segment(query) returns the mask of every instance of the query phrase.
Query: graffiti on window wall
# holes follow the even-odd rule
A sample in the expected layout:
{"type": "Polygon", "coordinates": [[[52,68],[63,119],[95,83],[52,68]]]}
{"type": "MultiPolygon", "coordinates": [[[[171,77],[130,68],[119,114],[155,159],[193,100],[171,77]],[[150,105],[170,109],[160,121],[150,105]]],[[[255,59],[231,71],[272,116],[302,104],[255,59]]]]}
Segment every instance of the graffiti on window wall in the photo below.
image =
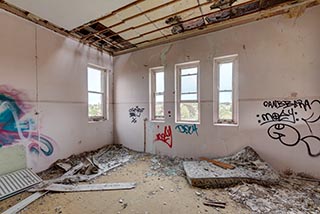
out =
{"type": "Polygon", "coordinates": [[[133,107],[129,109],[129,118],[131,118],[131,123],[137,123],[137,119],[141,116],[144,110],[144,108],[141,108],[138,106],[134,107],[133,107]]]}
{"type": "Polygon", "coordinates": [[[37,129],[37,125],[34,119],[29,116],[33,106],[26,103],[27,97],[24,93],[6,85],[0,85],[0,148],[17,143],[22,143],[26,144],[30,152],[38,154],[42,154],[48,156],[52,155],[54,150],[53,143],[54,141],[50,138],[44,135],[38,133],[37,129]]]}
{"type": "Polygon", "coordinates": [[[169,148],[172,148],[173,145],[172,140],[172,133],[171,126],[165,126],[164,129],[164,131],[157,134],[156,133],[156,137],[155,141],[160,141],[168,145],[169,148]]]}
{"type": "Polygon", "coordinates": [[[303,100],[300,99],[288,101],[284,100],[266,101],[263,102],[263,105],[268,111],[262,114],[257,114],[258,122],[261,126],[268,126],[267,132],[270,138],[276,140],[282,144],[289,147],[295,146],[299,144],[304,144],[307,150],[307,153],[312,157],[316,157],[320,156],[320,141],[319,132],[317,135],[314,131],[314,127],[320,120],[320,100],[303,100]]]}
{"type": "Polygon", "coordinates": [[[175,129],[179,132],[183,134],[190,135],[196,134],[198,137],[198,128],[196,124],[180,124],[176,126],[175,129]]]}

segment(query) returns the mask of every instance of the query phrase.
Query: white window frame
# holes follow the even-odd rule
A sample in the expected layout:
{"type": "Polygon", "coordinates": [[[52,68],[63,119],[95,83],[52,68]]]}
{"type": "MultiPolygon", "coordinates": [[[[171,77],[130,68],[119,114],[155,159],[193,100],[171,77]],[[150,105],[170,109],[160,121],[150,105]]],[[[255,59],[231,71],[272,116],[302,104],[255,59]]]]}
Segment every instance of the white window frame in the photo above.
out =
{"type": "MultiPolygon", "coordinates": [[[[152,121],[158,121],[163,122],[165,119],[165,112],[163,116],[164,117],[159,117],[156,115],[156,103],[155,98],[156,100],[156,95],[163,95],[163,96],[165,100],[165,76],[164,67],[162,66],[158,67],[154,67],[149,69],[149,101],[150,99],[149,105],[150,113],[150,117],[152,121]],[[158,72],[163,72],[164,74],[164,92],[156,92],[156,73],[160,73],[158,72]]],[[[164,101],[163,104],[164,106],[164,101]]]]}
{"type": "Polygon", "coordinates": [[[190,62],[177,64],[175,66],[175,122],[178,123],[185,123],[200,124],[200,118],[201,113],[200,108],[200,61],[194,61],[190,62]],[[182,69],[195,68],[193,67],[197,67],[197,99],[196,101],[181,101],[181,71],[182,69]],[[182,120],[181,117],[180,108],[180,104],[181,102],[186,103],[194,103],[196,102],[198,105],[198,120],[182,120]]]}
{"type": "Polygon", "coordinates": [[[216,105],[214,105],[214,119],[213,117],[214,124],[219,125],[236,125],[236,127],[239,123],[239,101],[238,97],[239,92],[238,73],[239,68],[238,55],[234,54],[235,55],[231,55],[219,57],[214,58],[213,75],[214,79],[213,81],[216,86],[215,90],[213,94],[214,94],[213,100],[216,101],[216,105]],[[220,119],[219,116],[219,93],[224,91],[220,91],[219,70],[219,65],[225,63],[233,63],[232,78],[232,119],[230,120],[220,119]]]}
{"type": "Polygon", "coordinates": [[[104,121],[109,119],[109,73],[107,69],[107,68],[92,64],[88,64],[87,67],[87,111],[88,121],[91,122],[95,122],[104,121]],[[94,116],[90,117],[89,114],[89,93],[101,94],[102,96],[102,116],[94,116]],[[100,70],[102,75],[101,79],[102,83],[101,82],[102,90],[101,92],[92,91],[89,91],[88,86],[88,76],[89,72],[88,68],[97,69],[95,70],[100,70]]]}

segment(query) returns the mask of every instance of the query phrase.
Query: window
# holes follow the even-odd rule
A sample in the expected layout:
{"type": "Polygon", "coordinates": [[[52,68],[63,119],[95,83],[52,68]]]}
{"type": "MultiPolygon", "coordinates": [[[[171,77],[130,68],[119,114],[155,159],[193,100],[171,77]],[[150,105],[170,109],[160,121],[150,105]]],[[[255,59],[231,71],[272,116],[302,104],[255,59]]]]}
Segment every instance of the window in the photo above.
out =
{"type": "Polygon", "coordinates": [[[158,67],[156,68],[151,68],[150,71],[150,114],[152,120],[164,120],[164,89],[165,85],[164,80],[164,68],[162,67],[158,67]]]}
{"type": "Polygon", "coordinates": [[[181,64],[176,64],[176,122],[199,122],[200,120],[199,102],[200,98],[199,93],[199,61],[181,64]]]}
{"type": "Polygon", "coordinates": [[[216,96],[214,100],[217,100],[217,106],[214,114],[216,118],[213,120],[217,123],[224,124],[237,124],[238,106],[238,95],[237,84],[238,86],[237,79],[237,55],[233,55],[229,56],[216,58],[214,60],[215,81],[217,88],[215,95],[216,96]]]}
{"type": "Polygon", "coordinates": [[[98,121],[106,119],[106,95],[105,90],[107,87],[105,79],[106,79],[106,71],[105,69],[94,66],[89,66],[87,69],[87,76],[88,98],[88,115],[89,121],[98,121]]]}

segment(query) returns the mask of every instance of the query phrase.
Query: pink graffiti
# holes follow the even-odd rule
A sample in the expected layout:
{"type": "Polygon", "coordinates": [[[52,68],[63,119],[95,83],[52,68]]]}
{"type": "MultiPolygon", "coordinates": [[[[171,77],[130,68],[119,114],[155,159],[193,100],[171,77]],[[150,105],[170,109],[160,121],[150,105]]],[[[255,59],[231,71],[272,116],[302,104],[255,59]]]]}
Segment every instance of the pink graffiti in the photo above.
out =
{"type": "Polygon", "coordinates": [[[171,126],[165,126],[164,128],[164,132],[162,133],[158,133],[156,136],[155,142],[156,141],[160,141],[168,145],[170,149],[171,147],[172,149],[173,144],[172,143],[172,133],[171,126]]]}
{"type": "Polygon", "coordinates": [[[26,94],[11,87],[6,85],[0,85],[0,148],[21,142],[27,144],[30,152],[38,154],[43,154],[46,156],[51,156],[54,150],[53,143],[55,142],[50,138],[42,134],[38,133],[39,128],[37,126],[36,122],[29,114],[33,107],[32,105],[27,103],[29,100],[26,94]]]}

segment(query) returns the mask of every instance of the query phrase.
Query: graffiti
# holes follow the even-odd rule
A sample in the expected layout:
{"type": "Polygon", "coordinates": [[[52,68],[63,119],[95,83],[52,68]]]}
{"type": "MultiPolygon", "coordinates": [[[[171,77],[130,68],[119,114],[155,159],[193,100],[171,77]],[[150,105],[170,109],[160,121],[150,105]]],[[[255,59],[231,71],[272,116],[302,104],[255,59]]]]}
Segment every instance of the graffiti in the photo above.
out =
{"type": "Polygon", "coordinates": [[[139,118],[140,117],[144,110],[144,108],[141,108],[137,106],[136,107],[130,108],[129,111],[129,118],[131,118],[131,123],[135,123],[137,122],[137,118],[139,118]]]}
{"type": "Polygon", "coordinates": [[[310,100],[303,100],[299,99],[297,100],[283,100],[265,101],[263,102],[263,106],[267,108],[275,108],[277,109],[282,108],[284,109],[292,107],[295,108],[300,108],[306,110],[304,111],[311,110],[311,105],[309,101],[310,100]]]}
{"type": "Polygon", "coordinates": [[[172,149],[173,144],[172,143],[172,133],[171,126],[165,126],[164,128],[164,132],[162,133],[158,133],[156,136],[155,142],[156,141],[160,141],[168,145],[170,149],[171,147],[172,149]]]}
{"type": "Polygon", "coordinates": [[[272,112],[267,112],[257,116],[258,122],[261,126],[268,124],[271,124],[267,130],[269,137],[275,140],[277,140],[283,145],[292,147],[298,145],[300,142],[306,146],[308,154],[312,157],[316,157],[320,156],[320,137],[315,135],[313,131],[312,125],[320,120],[320,100],[311,100],[300,100],[284,101],[263,101],[263,107],[275,110],[272,112]],[[304,124],[308,131],[306,133],[299,129],[295,126],[300,120],[304,124]]]}
{"type": "Polygon", "coordinates": [[[198,128],[196,124],[180,124],[182,125],[177,125],[175,128],[178,132],[189,135],[191,135],[195,133],[198,137],[198,128]]]}
{"type": "Polygon", "coordinates": [[[294,127],[290,125],[281,123],[278,123],[273,125],[268,128],[268,134],[272,139],[279,140],[283,145],[290,146],[295,146],[299,143],[301,142],[305,144],[307,148],[308,154],[312,157],[316,157],[320,155],[320,148],[318,145],[318,150],[312,149],[313,148],[317,147],[317,145],[313,145],[311,144],[316,144],[320,142],[320,138],[318,136],[310,135],[309,135],[302,137],[299,131],[294,127]]]}
{"type": "Polygon", "coordinates": [[[14,89],[8,86],[2,85],[0,87],[0,148],[17,143],[28,143],[29,152],[33,153],[40,154],[40,152],[46,156],[51,156],[54,150],[52,143],[54,141],[48,137],[37,132],[37,125],[33,118],[27,116],[30,112],[32,108],[32,105],[26,104],[24,100],[28,100],[27,99],[26,95],[22,92],[14,89]]]}

